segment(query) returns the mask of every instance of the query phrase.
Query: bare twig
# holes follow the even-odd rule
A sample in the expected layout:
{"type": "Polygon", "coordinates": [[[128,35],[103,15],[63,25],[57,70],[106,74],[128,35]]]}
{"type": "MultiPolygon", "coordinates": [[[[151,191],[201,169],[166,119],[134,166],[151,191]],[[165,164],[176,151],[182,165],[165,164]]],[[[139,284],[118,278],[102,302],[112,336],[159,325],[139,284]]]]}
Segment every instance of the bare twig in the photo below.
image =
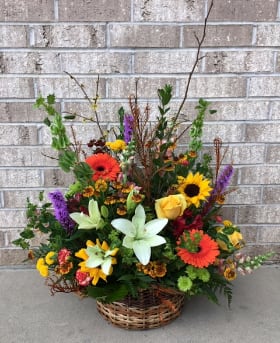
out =
{"type": "Polygon", "coordinates": [[[204,21],[203,31],[201,39],[198,38],[196,34],[195,35],[198,45],[196,54],[196,58],[192,68],[189,74],[187,81],[186,89],[185,90],[184,97],[175,116],[175,121],[178,118],[185,103],[187,99],[188,94],[191,80],[195,70],[200,60],[204,58],[204,56],[200,56],[201,49],[206,36],[206,31],[208,19],[214,3],[214,0],[212,0],[209,7],[207,14],[204,21]]]}
{"type": "Polygon", "coordinates": [[[85,97],[85,98],[90,104],[93,111],[95,115],[95,121],[98,127],[102,137],[104,137],[104,133],[101,127],[99,120],[98,114],[96,108],[98,99],[99,99],[98,91],[99,87],[99,83],[100,79],[99,78],[99,74],[96,83],[96,94],[94,98],[94,101],[92,101],[85,90],[83,85],[79,83],[79,81],[71,74],[66,71],[65,72],[71,79],[75,81],[75,82],[79,87],[83,93],[85,97]]]}

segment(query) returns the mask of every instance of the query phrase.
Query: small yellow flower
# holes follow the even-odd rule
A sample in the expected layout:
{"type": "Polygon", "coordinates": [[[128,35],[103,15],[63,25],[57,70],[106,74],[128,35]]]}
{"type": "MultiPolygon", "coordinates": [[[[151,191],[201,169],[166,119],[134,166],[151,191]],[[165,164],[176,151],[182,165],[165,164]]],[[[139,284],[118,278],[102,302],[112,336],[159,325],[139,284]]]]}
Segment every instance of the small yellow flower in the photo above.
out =
{"type": "Polygon", "coordinates": [[[45,260],[48,265],[51,265],[55,263],[55,257],[56,253],[53,251],[51,251],[46,255],[45,260]]]}
{"type": "Polygon", "coordinates": [[[106,181],[103,179],[100,179],[96,180],[96,181],[94,186],[96,191],[99,192],[104,192],[108,189],[108,185],[106,181]]]}
{"type": "Polygon", "coordinates": [[[116,141],[112,142],[106,142],[106,146],[110,148],[113,151],[121,151],[125,149],[126,148],[126,144],[125,141],[118,139],[116,141]]]}
{"type": "Polygon", "coordinates": [[[235,279],[236,279],[237,275],[236,270],[234,269],[229,268],[231,267],[227,267],[224,272],[224,276],[226,280],[231,281],[235,279]]]}
{"type": "Polygon", "coordinates": [[[229,227],[233,225],[231,221],[227,220],[225,220],[224,219],[223,224],[225,227],[229,227]]]}
{"type": "Polygon", "coordinates": [[[45,262],[44,258],[40,258],[37,260],[36,267],[36,268],[39,272],[42,277],[48,277],[49,274],[48,265],[45,264],[45,262]]]}
{"type": "Polygon", "coordinates": [[[91,186],[87,186],[89,187],[86,187],[83,191],[82,195],[85,197],[90,197],[94,195],[94,188],[91,186]]]}

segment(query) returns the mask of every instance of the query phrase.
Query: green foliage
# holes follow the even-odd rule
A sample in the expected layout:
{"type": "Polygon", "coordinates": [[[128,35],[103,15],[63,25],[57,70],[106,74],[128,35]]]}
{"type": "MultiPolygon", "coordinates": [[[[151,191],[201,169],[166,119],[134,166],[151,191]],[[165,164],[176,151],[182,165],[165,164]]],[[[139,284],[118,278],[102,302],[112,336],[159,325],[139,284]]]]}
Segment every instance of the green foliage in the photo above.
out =
{"type": "MultiPolygon", "coordinates": [[[[198,110],[198,114],[196,118],[192,123],[192,125],[189,132],[191,140],[189,144],[189,150],[192,151],[197,152],[202,149],[202,144],[203,144],[201,139],[203,131],[202,132],[204,121],[205,115],[210,103],[205,100],[199,98],[199,102],[196,108],[198,110]]],[[[217,111],[213,110],[208,111],[211,114],[213,114],[217,111]]]]}
{"type": "Polygon", "coordinates": [[[87,289],[87,295],[92,297],[99,301],[106,303],[110,303],[111,302],[120,300],[124,298],[128,293],[128,289],[125,284],[117,283],[115,284],[111,284],[105,285],[101,287],[93,286],[88,286],[87,289]]]}

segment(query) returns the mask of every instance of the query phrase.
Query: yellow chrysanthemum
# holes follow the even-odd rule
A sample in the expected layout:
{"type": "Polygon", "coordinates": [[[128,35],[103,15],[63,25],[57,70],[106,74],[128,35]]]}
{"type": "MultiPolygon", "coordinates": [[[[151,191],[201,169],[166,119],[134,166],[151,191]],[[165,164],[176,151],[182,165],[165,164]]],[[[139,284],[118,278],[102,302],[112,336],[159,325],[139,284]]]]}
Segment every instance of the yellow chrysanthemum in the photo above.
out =
{"type": "Polygon", "coordinates": [[[106,146],[110,148],[113,151],[121,151],[125,149],[126,148],[126,144],[125,141],[118,139],[116,141],[112,142],[106,142],[106,146]]]}
{"type": "Polygon", "coordinates": [[[204,176],[198,172],[194,175],[191,171],[186,178],[179,176],[178,179],[178,189],[177,187],[178,192],[184,195],[189,207],[192,203],[195,207],[199,207],[201,201],[205,200],[209,196],[212,189],[209,184],[211,182],[207,179],[204,179],[204,176]]]}
{"type": "Polygon", "coordinates": [[[48,252],[45,258],[45,262],[49,265],[51,265],[55,263],[55,258],[54,258],[56,254],[54,251],[50,251],[49,254],[48,252]]]}
{"type": "Polygon", "coordinates": [[[48,265],[45,264],[45,262],[44,258],[40,258],[37,260],[36,267],[36,268],[39,272],[42,277],[48,277],[49,274],[48,265]]]}

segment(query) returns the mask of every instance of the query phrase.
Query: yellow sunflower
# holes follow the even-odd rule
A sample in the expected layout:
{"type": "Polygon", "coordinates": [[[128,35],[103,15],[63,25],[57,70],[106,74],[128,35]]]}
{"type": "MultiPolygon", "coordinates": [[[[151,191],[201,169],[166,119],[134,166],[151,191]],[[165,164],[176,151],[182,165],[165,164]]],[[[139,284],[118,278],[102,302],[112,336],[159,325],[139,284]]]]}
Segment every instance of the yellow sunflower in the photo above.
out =
{"type": "Polygon", "coordinates": [[[178,179],[178,186],[177,190],[183,195],[184,195],[189,207],[192,203],[195,207],[199,207],[200,203],[200,201],[204,201],[209,196],[212,189],[209,184],[211,180],[205,179],[204,180],[204,176],[198,172],[194,175],[191,171],[186,178],[179,176],[178,179]]]}

